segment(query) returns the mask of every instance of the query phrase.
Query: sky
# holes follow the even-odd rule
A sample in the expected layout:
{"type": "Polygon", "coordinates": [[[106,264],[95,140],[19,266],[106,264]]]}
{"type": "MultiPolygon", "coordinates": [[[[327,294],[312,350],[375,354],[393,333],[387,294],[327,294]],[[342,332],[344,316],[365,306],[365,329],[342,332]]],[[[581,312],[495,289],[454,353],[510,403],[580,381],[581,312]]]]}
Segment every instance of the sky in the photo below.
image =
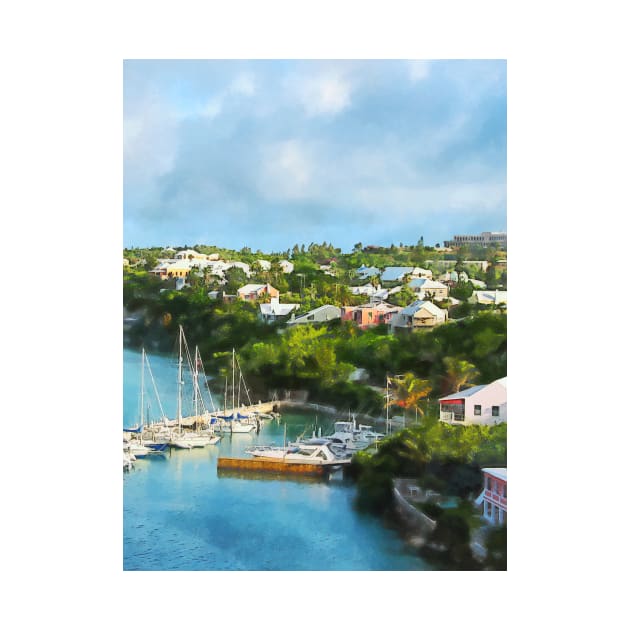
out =
{"type": "Polygon", "coordinates": [[[365,245],[415,244],[422,236],[426,245],[440,244],[454,235],[506,230],[506,60],[342,60],[125,60],[124,65],[124,211],[124,247],[215,245],[230,248],[280,252],[299,244],[328,242],[348,252],[358,241],[365,245]]]}

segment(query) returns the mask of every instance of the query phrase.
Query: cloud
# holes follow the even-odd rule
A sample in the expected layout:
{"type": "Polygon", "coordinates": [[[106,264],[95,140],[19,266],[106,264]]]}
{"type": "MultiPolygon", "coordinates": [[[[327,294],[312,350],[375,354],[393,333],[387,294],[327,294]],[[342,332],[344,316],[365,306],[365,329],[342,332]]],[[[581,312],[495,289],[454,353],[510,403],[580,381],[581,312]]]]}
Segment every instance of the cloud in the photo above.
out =
{"type": "Polygon", "coordinates": [[[476,62],[343,61],[215,62],[199,65],[183,62],[181,72],[170,64],[165,70],[148,62],[132,62],[125,79],[124,128],[124,184],[125,242],[200,242],[194,236],[212,234],[213,242],[227,246],[282,247],[306,240],[328,240],[342,247],[358,242],[399,242],[422,227],[426,242],[442,240],[467,229],[501,229],[505,223],[506,121],[504,63],[476,62]],[[431,90],[422,89],[417,83],[430,77],[431,90]]]}
{"type": "Polygon", "coordinates": [[[348,79],[344,78],[341,74],[329,73],[301,80],[297,83],[297,98],[309,116],[330,115],[338,114],[350,106],[351,102],[352,85],[348,79]]]}
{"type": "Polygon", "coordinates": [[[263,149],[263,160],[264,164],[261,177],[259,181],[260,191],[265,198],[271,200],[293,200],[306,198],[310,195],[309,185],[311,181],[312,169],[311,162],[304,144],[297,140],[291,139],[270,146],[263,149]]]}
{"type": "Polygon", "coordinates": [[[220,96],[215,96],[210,99],[200,112],[202,116],[211,119],[215,118],[222,112],[223,108],[223,100],[220,96]]]}
{"type": "Polygon", "coordinates": [[[429,62],[422,60],[411,60],[408,62],[409,68],[409,76],[412,82],[420,81],[428,77],[429,73],[429,62]]]}
{"type": "Polygon", "coordinates": [[[254,79],[251,74],[247,73],[239,74],[230,85],[229,90],[230,92],[247,96],[252,96],[256,91],[256,87],[254,79]]]}

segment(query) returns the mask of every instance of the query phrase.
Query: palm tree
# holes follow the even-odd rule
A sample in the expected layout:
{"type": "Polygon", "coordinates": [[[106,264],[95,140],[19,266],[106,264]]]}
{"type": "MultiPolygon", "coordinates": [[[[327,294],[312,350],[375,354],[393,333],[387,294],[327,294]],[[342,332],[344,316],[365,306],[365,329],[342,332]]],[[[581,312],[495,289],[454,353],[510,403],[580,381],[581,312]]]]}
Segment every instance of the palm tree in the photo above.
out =
{"type": "Polygon", "coordinates": [[[422,415],[424,415],[424,411],[420,407],[420,401],[428,396],[432,388],[429,380],[421,379],[417,378],[413,373],[406,373],[398,377],[393,377],[389,379],[390,383],[394,386],[395,392],[394,396],[391,400],[387,402],[388,406],[395,405],[405,409],[414,409],[422,415]]]}
{"type": "Polygon", "coordinates": [[[475,366],[470,362],[453,357],[446,357],[443,359],[446,369],[446,373],[444,377],[444,389],[445,393],[459,392],[464,385],[473,385],[475,379],[479,378],[479,372],[475,366]]]}

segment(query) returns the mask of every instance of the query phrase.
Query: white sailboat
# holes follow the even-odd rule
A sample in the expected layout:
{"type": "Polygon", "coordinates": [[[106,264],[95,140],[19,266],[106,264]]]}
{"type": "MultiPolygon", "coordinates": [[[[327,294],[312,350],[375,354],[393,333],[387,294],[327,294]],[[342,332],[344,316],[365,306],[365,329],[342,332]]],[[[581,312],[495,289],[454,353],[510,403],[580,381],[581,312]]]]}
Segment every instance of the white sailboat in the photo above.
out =
{"type": "Polygon", "coordinates": [[[188,449],[202,447],[216,443],[220,440],[219,436],[214,435],[214,431],[211,414],[206,410],[199,386],[198,377],[201,360],[197,346],[195,350],[195,358],[192,362],[182,327],[180,324],[179,331],[178,377],[177,417],[176,415],[177,430],[172,430],[170,438],[170,444],[178,448],[188,449]],[[183,365],[184,349],[185,349],[189,367],[192,374],[193,398],[194,415],[192,425],[208,424],[207,430],[200,432],[183,428],[182,423],[183,418],[182,413],[183,365]]]}
{"type": "MultiPolygon", "coordinates": [[[[226,385],[224,397],[224,415],[220,417],[219,430],[225,433],[249,433],[257,428],[256,420],[248,421],[248,416],[239,413],[238,408],[240,408],[240,385],[242,378],[242,372],[239,376],[239,388],[238,407],[237,406],[235,380],[236,362],[235,351],[233,348],[232,355],[232,410],[228,415],[226,407],[227,401],[227,376],[226,379],[226,385]]],[[[248,397],[249,393],[245,387],[248,397]]]]}

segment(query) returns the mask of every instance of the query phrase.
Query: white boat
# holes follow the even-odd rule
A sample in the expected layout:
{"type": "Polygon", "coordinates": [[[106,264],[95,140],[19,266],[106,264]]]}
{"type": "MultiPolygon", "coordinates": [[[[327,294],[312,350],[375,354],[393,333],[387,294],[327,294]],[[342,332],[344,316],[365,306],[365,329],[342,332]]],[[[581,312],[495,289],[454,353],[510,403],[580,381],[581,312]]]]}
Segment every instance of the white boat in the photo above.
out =
{"type": "Polygon", "coordinates": [[[385,437],[385,434],[373,431],[372,426],[359,424],[357,434],[360,440],[364,440],[369,442],[371,444],[385,437]]]}
{"type": "Polygon", "coordinates": [[[128,452],[127,453],[123,447],[123,470],[126,471],[130,471],[133,466],[133,461],[135,461],[135,456],[128,452]]]}
{"type": "MultiPolygon", "coordinates": [[[[178,388],[176,424],[170,431],[169,444],[178,448],[188,449],[204,447],[218,442],[220,437],[214,435],[214,418],[205,407],[199,384],[199,369],[203,367],[198,347],[195,348],[194,361],[190,355],[181,324],[179,330],[179,341],[178,374],[177,380],[178,388]],[[188,423],[197,426],[208,427],[199,431],[194,431],[182,427],[182,396],[183,376],[183,364],[184,348],[188,359],[188,363],[192,376],[194,415],[190,417],[188,423]]],[[[207,378],[204,379],[207,387],[207,378]]]]}
{"type": "Polygon", "coordinates": [[[350,457],[341,457],[332,450],[330,441],[322,438],[312,438],[306,442],[290,445],[285,447],[277,446],[257,446],[246,450],[246,452],[254,457],[280,461],[287,463],[306,464],[313,464],[329,466],[336,466],[350,462],[350,457]]]}
{"type": "Polygon", "coordinates": [[[234,348],[232,354],[232,380],[231,391],[232,407],[230,412],[227,411],[228,389],[228,379],[226,375],[224,395],[224,410],[223,415],[217,415],[218,420],[217,429],[223,433],[229,433],[233,434],[242,433],[249,433],[260,428],[260,421],[252,413],[241,413],[237,410],[241,407],[240,395],[241,389],[241,382],[247,395],[251,407],[251,401],[248,390],[239,367],[238,398],[236,392],[236,369],[238,361],[235,354],[234,348]]]}

